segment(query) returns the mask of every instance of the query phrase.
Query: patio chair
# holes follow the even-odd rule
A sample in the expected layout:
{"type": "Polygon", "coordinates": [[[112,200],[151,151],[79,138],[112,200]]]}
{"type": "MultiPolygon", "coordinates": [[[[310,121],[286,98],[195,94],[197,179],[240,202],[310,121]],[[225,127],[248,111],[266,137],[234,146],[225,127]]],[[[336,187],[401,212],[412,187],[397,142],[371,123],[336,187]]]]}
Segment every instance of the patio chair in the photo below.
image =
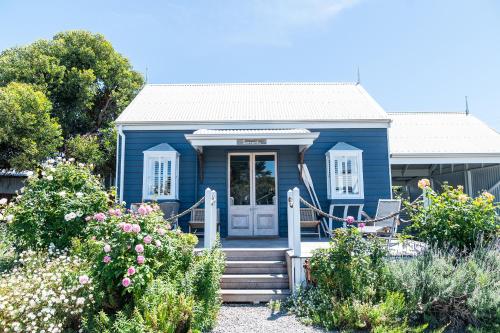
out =
{"type": "MultiPolygon", "coordinates": [[[[192,233],[198,236],[202,236],[204,235],[205,215],[204,208],[196,208],[191,210],[191,218],[189,222],[188,223],[189,233],[192,233]]],[[[217,231],[219,231],[220,223],[220,211],[218,207],[217,212],[217,231]]]]}
{"type": "MultiPolygon", "coordinates": [[[[163,213],[165,221],[173,216],[178,214],[180,204],[177,202],[163,202],[158,204],[163,213]]],[[[176,228],[178,224],[178,220],[176,219],[170,222],[174,230],[176,228]]]]}
{"type": "MultiPolygon", "coordinates": [[[[389,244],[392,238],[396,232],[399,219],[397,214],[396,216],[388,218],[378,222],[375,222],[371,225],[367,225],[360,230],[364,234],[372,234],[377,235],[388,236],[389,240],[389,244]]],[[[379,199],[376,214],[374,218],[377,219],[377,218],[387,216],[399,211],[401,207],[401,200],[397,199],[379,199]]],[[[366,218],[371,219],[370,215],[369,217],[364,211],[360,213],[366,218]]]]}
{"type": "MultiPolygon", "coordinates": [[[[357,220],[361,220],[361,216],[363,211],[364,204],[330,204],[329,213],[331,215],[337,216],[345,219],[350,214],[356,218],[357,220]],[[338,212],[337,208],[341,208],[340,209],[342,213],[342,216],[334,215],[336,211],[337,212],[338,212]]],[[[328,225],[330,232],[333,228],[333,219],[329,217],[328,221],[328,225]]],[[[343,222],[343,225],[344,229],[347,225],[346,222],[343,222]]]]}
{"type": "Polygon", "coordinates": [[[309,208],[301,208],[300,211],[300,219],[301,235],[317,235],[319,239],[321,239],[320,228],[320,221],[317,217],[316,214],[313,209],[309,208]],[[307,231],[305,232],[301,230],[304,229],[315,230],[313,231],[307,231]]]}

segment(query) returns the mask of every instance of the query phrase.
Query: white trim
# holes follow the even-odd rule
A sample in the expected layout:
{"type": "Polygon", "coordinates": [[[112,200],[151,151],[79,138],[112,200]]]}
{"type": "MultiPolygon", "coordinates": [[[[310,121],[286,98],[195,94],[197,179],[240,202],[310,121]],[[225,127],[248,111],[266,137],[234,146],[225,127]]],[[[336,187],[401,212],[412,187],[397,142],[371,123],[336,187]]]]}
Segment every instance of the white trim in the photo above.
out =
{"type": "Polygon", "coordinates": [[[330,170],[327,166],[327,173],[330,172],[330,175],[327,174],[327,179],[330,183],[328,195],[328,199],[364,199],[364,180],[363,176],[364,172],[363,165],[362,150],[334,150],[332,149],[326,152],[326,161],[330,160],[330,170]],[[335,187],[334,166],[333,167],[334,160],[339,157],[354,157],[357,161],[358,175],[357,175],[359,184],[358,185],[359,189],[358,194],[339,194],[334,191],[335,187]]]}
{"type": "Polygon", "coordinates": [[[179,196],[179,158],[180,154],[176,151],[144,151],[143,170],[143,179],[142,196],[142,200],[177,200],[179,196]],[[155,158],[163,158],[167,160],[171,161],[171,169],[172,177],[170,187],[170,195],[155,195],[147,194],[149,185],[148,180],[148,172],[150,172],[150,163],[155,158]]]}
{"type": "Polygon", "coordinates": [[[186,134],[185,137],[196,150],[201,150],[203,146],[252,146],[256,145],[260,146],[275,145],[298,145],[304,148],[311,146],[318,137],[320,133],[318,132],[310,133],[231,133],[209,134],[186,134]],[[256,141],[256,143],[243,144],[238,142],[240,140],[263,140],[263,144],[256,141]]]}
{"type": "Polygon", "coordinates": [[[391,161],[390,146],[389,136],[389,132],[388,130],[386,134],[387,142],[387,150],[389,174],[390,190],[390,199],[393,199],[393,191],[392,186],[393,188],[392,175],[391,161]]]}
{"type": "Polygon", "coordinates": [[[390,128],[390,119],[382,120],[364,120],[356,121],[352,120],[340,121],[278,121],[268,121],[264,122],[260,121],[237,121],[215,122],[149,122],[151,123],[143,122],[139,123],[127,122],[121,122],[123,129],[128,131],[163,130],[197,130],[202,128],[207,129],[279,129],[288,128],[292,129],[303,128],[317,129],[360,128],[390,128]]]}
{"type": "Polygon", "coordinates": [[[390,163],[391,165],[396,164],[448,164],[481,163],[500,163],[500,154],[475,154],[471,153],[451,154],[441,153],[443,154],[391,154],[390,163]]]}
{"type": "Polygon", "coordinates": [[[123,131],[123,127],[120,125],[118,128],[119,135],[121,136],[121,152],[120,161],[120,178],[119,197],[119,201],[122,202],[123,201],[124,183],[124,173],[125,153],[125,142],[126,138],[124,133],[123,131]]]}

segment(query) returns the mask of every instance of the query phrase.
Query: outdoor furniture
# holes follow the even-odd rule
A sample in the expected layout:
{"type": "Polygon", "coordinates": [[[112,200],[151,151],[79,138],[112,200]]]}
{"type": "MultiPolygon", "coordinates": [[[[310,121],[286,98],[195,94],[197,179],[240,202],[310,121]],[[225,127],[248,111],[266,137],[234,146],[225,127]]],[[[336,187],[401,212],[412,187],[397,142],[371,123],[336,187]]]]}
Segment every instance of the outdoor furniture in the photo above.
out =
{"type": "MultiPolygon", "coordinates": [[[[351,208],[357,208],[357,212],[356,214],[352,214],[358,221],[361,220],[361,216],[363,211],[364,204],[331,204],[330,206],[329,213],[330,215],[334,215],[335,209],[338,207],[343,207],[343,212],[342,216],[338,216],[345,219],[348,215],[351,210],[351,208]]],[[[329,218],[328,225],[330,231],[332,230],[333,220],[332,218],[329,218]]],[[[344,229],[347,226],[345,221],[344,223],[343,221],[343,225],[344,229]]]]}
{"type": "Polygon", "coordinates": [[[143,203],[131,203],[130,207],[130,211],[134,213],[137,213],[139,208],[143,203]]]}
{"type": "MultiPolygon", "coordinates": [[[[203,236],[204,234],[203,229],[204,231],[205,221],[205,209],[203,208],[194,208],[191,212],[191,218],[189,222],[188,223],[189,233],[192,233],[198,236],[203,236]]],[[[221,210],[217,209],[217,231],[219,231],[220,223],[220,211],[221,210]]]]}
{"type": "MultiPolygon", "coordinates": [[[[166,220],[178,214],[180,204],[177,202],[163,202],[158,204],[163,213],[164,217],[165,221],[166,220]]],[[[173,229],[175,229],[178,223],[177,219],[170,221],[171,226],[172,224],[173,229]]]]}
{"type": "MultiPolygon", "coordinates": [[[[371,225],[367,225],[360,229],[363,234],[387,235],[389,239],[389,242],[396,232],[398,223],[398,215],[376,222],[371,225]]],[[[374,218],[375,219],[393,214],[401,209],[401,200],[397,199],[379,199],[376,214],[374,218]]],[[[373,219],[364,212],[360,212],[364,217],[368,219],[373,219]]]]}
{"type": "Polygon", "coordinates": [[[300,211],[300,219],[301,235],[317,235],[319,239],[321,239],[320,230],[320,221],[317,217],[316,214],[313,209],[309,208],[301,208],[300,211]],[[315,232],[311,231],[305,232],[301,230],[304,229],[311,229],[315,232]]]}

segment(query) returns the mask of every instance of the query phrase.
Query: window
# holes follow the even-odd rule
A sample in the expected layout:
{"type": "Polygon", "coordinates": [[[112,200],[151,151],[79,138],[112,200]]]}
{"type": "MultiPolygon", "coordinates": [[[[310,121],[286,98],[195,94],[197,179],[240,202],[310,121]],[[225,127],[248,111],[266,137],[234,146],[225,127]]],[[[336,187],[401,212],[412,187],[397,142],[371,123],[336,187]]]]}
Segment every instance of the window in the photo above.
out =
{"type": "Polygon", "coordinates": [[[327,185],[329,199],[364,199],[363,180],[362,150],[342,142],[336,145],[326,153],[327,185]]]}
{"type": "Polygon", "coordinates": [[[144,152],[143,187],[143,200],[178,199],[178,181],[179,159],[179,154],[169,144],[162,144],[145,151],[144,152]]]}

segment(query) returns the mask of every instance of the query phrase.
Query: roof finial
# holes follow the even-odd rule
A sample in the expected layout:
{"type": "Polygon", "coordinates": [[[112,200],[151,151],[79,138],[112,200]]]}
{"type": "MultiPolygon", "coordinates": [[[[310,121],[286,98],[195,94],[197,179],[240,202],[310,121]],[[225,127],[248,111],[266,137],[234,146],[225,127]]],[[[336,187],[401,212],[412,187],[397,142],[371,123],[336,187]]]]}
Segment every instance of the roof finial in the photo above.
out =
{"type": "Polygon", "coordinates": [[[466,115],[469,115],[469,109],[468,102],[468,98],[469,97],[465,96],[465,111],[466,115]]]}
{"type": "Polygon", "coordinates": [[[356,84],[360,85],[359,84],[361,83],[360,76],[360,70],[358,65],[357,70],[357,79],[356,84]]]}

